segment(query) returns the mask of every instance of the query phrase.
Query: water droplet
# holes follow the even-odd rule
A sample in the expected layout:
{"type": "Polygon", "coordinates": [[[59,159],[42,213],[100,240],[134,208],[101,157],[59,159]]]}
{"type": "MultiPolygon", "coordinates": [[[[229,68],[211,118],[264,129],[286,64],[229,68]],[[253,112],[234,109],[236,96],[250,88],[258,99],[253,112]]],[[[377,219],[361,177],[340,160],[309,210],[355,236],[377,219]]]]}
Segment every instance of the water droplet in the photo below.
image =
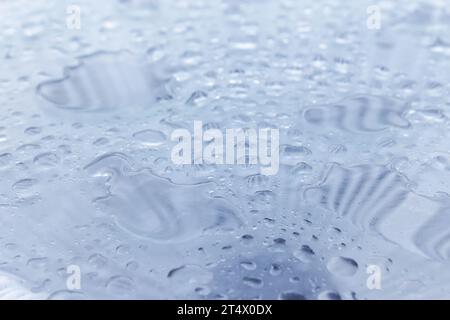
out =
{"type": "Polygon", "coordinates": [[[84,299],[84,295],[83,293],[78,291],[62,290],[58,290],[50,294],[47,299],[50,300],[82,300],[84,299]]]}
{"type": "Polygon", "coordinates": [[[48,153],[43,153],[36,156],[33,161],[34,161],[35,164],[45,167],[51,167],[55,166],[59,163],[60,159],[59,158],[56,154],[51,152],[46,152],[48,153]]]}
{"type": "Polygon", "coordinates": [[[123,295],[127,295],[131,293],[132,293],[135,288],[133,279],[129,277],[125,276],[123,276],[117,275],[119,276],[114,276],[109,279],[106,284],[106,287],[112,294],[121,296],[123,295]]]}
{"type": "Polygon", "coordinates": [[[41,133],[42,131],[43,130],[39,127],[30,127],[25,130],[25,132],[26,134],[31,135],[36,135],[41,133]]]}
{"type": "Polygon", "coordinates": [[[118,177],[110,189],[111,196],[97,201],[109,212],[114,214],[116,221],[119,226],[137,236],[156,241],[184,241],[197,237],[206,232],[235,230],[241,223],[236,209],[222,199],[209,197],[209,192],[212,185],[208,183],[193,185],[177,185],[166,179],[147,173],[136,175],[118,177]]]}
{"type": "Polygon", "coordinates": [[[269,271],[269,273],[273,276],[277,276],[281,275],[282,271],[282,269],[281,265],[274,263],[275,264],[271,264],[269,271]]]}
{"type": "Polygon", "coordinates": [[[186,102],[187,105],[196,106],[198,106],[205,102],[208,95],[206,92],[202,91],[194,91],[186,102]]]}
{"type": "Polygon", "coordinates": [[[310,263],[314,257],[315,254],[313,250],[307,245],[302,245],[301,249],[296,251],[294,251],[293,255],[302,262],[305,263],[310,263]]]}
{"type": "Polygon", "coordinates": [[[299,293],[292,291],[285,291],[287,292],[282,292],[279,297],[280,300],[306,300],[306,297],[303,295],[299,293]]]}
{"type": "Polygon", "coordinates": [[[323,291],[318,295],[318,299],[321,300],[341,300],[341,296],[336,292],[330,291],[323,291]]]}
{"type": "Polygon", "coordinates": [[[148,63],[144,57],[140,57],[124,52],[117,53],[100,52],[79,58],[81,62],[77,67],[67,68],[65,78],[45,82],[40,84],[37,89],[38,94],[50,104],[59,108],[82,111],[109,110],[120,108],[127,108],[135,106],[148,107],[160,99],[166,99],[171,96],[166,87],[168,77],[161,67],[148,63]]]}
{"type": "Polygon", "coordinates": [[[104,256],[100,254],[96,253],[96,254],[91,255],[88,259],[89,264],[93,266],[98,269],[100,269],[106,266],[108,259],[104,256]]]}
{"type": "Polygon", "coordinates": [[[163,132],[149,129],[145,130],[144,130],[134,133],[133,136],[134,138],[143,144],[143,146],[151,148],[151,147],[155,147],[159,146],[165,142],[167,138],[165,134],[163,132]]]}
{"type": "Polygon", "coordinates": [[[27,266],[28,266],[34,269],[47,269],[49,261],[50,260],[46,257],[39,257],[35,258],[32,258],[27,261],[27,266]]]}
{"type": "Polygon", "coordinates": [[[339,276],[348,277],[352,276],[356,273],[358,269],[358,265],[356,261],[350,258],[344,257],[333,257],[328,261],[327,265],[327,269],[333,274],[339,276]]]}
{"type": "Polygon", "coordinates": [[[242,268],[244,268],[246,270],[251,271],[256,270],[257,266],[254,262],[250,261],[242,261],[240,264],[242,268]]]}
{"type": "Polygon", "coordinates": [[[212,272],[202,267],[195,265],[184,265],[173,269],[168,272],[167,277],[174,283],[178,285],[182,285],[191,287],[192,286],[196,287],[200,285],[204,285],[209,283],[213,278],[212,272]]]}
{"type": "Polygon", "coordinates": [[[250,277],[244,277],[242,280],[244,284],[250,287],[255,288],[261,288],[264,284],[262,280],[258,278],[250,277]]]}
{"type": "Polygon", "coordinates": [[[13,157],[12,154],[8,153],[2,153],[4,154],[0,154],[0,168],[3,168],[8,166],[11,162],[13,157]]]}

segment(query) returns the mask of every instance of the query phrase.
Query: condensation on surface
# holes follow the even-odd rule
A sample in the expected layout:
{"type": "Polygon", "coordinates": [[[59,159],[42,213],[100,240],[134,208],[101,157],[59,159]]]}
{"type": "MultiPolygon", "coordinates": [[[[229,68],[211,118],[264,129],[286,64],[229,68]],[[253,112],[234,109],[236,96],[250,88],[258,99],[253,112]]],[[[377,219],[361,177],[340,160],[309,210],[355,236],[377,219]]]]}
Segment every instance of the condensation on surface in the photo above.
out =
{"type": "Polygon", "coordinates": [[[369,1],[269,1],[200,0],[78,1],[81,11],[81,29],[68,29],[66,6],[62,1],[18,1],[0,1],[0,269],[0,298],[45,299],[393,299],[450,298],[450,134],[449,109],[450,9],[444,1],[379,1],[382,16],[380,30],[367,29],[369,1]],[[256,165],[173,164],[171,133],[176,129],[193,130],[194,121],[202,121],[203,129],[272,128],[280,129],[280,168],[276,175],[264,176],[256,165]],[[67,286],[67,267],[75,265],[81,269],[81,288],[67,286]],[[367,284],[374,265],[380,272],[380,288],[374,288],[367,284]]]}

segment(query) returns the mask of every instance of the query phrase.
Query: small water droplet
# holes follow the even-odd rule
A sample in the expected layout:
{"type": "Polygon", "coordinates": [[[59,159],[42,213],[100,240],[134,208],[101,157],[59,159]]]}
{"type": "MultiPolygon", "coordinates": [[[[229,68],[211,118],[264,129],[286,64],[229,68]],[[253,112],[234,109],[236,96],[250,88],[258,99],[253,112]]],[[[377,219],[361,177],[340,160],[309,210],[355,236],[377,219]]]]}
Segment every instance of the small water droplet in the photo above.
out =
{"type": "Polygon", "coordinates": [[[242,279],[244,284],[250,287],[255,288],[261,288],[263,285],[264,284],[262,280],[258,278],[250,277],[245,277],[242,279]]]}
{"type": "Polygon", "coordinates": [[[350,258],[344,257],[333,257],[328,261],[327,266],[328,270],[333,274],[339,276],[347,277],[352,276],[356,273],[358,269],[358,265],[356,261],[350,258]]]}
{"type": "Polygon", "coordinates": [[[34,161],[35,164],[45,167],[51,167],[55,166],[59,163],[60,159],[59,158],[56,154],[51,152],[46,152],[48,153],[43,153],[36,156],[33,161],[34,161]]]}

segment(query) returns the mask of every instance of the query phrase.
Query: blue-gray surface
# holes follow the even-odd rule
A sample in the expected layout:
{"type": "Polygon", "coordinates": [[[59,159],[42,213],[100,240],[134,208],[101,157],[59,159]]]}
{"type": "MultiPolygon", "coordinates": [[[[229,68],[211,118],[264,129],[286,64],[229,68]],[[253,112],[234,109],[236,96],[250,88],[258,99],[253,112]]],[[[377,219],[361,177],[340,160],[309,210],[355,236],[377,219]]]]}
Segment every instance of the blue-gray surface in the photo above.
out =
{"type": "Polygon", "coordinates": [[[203,0],[182,1],[168,0],[113,1],[5,0],[0,1],[0,280],[0,298],[61,299],[124,298],[226,298],[337,299],[450,298],[450,121],[450,6],[447,1],[203,0]],[[280,170],[276,176],[263,176],[256,166],[174,165],[170,158],[171,134],[175,128],[192,128],[193,120],[200,120],[209,129],[273,127],[280,130],[280,170]],[[367,27],[367,8],[374,5],[381,9],[380,30],[367,27]],[[81,271],[81,288],[68,287],[67,267],[76,265],[81,271]],[[79,29],[68,26],[69,4],[81,8],[79,29]]]}

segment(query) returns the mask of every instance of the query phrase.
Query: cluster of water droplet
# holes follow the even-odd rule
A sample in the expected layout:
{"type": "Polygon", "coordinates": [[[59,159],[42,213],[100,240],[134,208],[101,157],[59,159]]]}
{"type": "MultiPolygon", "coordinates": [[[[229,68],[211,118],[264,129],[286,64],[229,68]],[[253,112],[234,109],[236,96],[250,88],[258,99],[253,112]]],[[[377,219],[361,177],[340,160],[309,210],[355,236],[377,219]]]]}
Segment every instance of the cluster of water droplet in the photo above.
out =
{"type": "Polygon", "coordinates": [[[60,1],[38,2],[0,1],[0,10],[15,13],[0,22],[0,213],[0,296],[60,299],[104,298],[325,299],[439,297],[448,293],[450,274],[446,267],[450,256],[449,225],[450,156],[448,107],[450,41],[447,30],[450,12],[437,1],[397,2],[380,1],[383,14],[381,31],[366,29],[368,0],[358,4],[329,1],[209,0],[181,1],[131,0],[127,1],[78,1],[83,13],[80,30],[67,30],[65,5],[60,1]],[[195,119],[203,122],[205,128],[276,128],[280,130],[280,172],[274,176],[262,176],[255,165],[175,165],[170,158],[172,131],[181,127],[191,131],[195,119]],[[375,264],[381,268],[382,290],[368,290],[366,266],[375,264]],[[79,291],[66,287],[68,265],[79,265],[82,277],[79,291]]]}

